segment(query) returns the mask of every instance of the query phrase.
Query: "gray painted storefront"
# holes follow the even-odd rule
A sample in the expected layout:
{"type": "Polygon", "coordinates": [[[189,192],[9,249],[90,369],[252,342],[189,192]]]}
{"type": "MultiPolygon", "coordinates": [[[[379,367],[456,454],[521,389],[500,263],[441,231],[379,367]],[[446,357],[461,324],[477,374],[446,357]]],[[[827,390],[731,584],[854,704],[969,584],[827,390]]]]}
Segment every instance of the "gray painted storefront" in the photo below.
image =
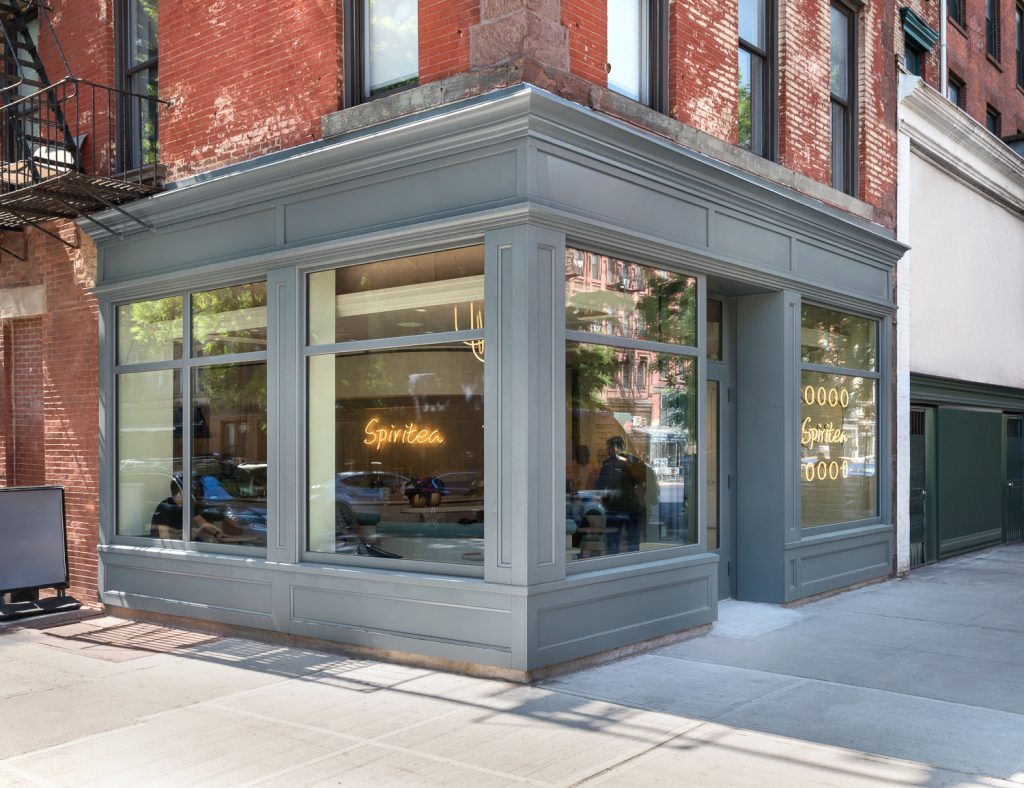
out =
{"type": "MultiPolygon", "coordinates": [[[[803,299],[880,319],[881,370],[889,368],[892,269],[903,249],[876,226],[524,85],[200,177],[131,207],[133,213],[156,229],[149,233],[113,212],[99,218],[123,237],[86,225],[98,244],[101,311],[101,445],[111,447],[101,455],[101,595],[106,604],[330,639],[390,652],[404,652],[525,672],[711,622],[717,611],[717,555],[707,550],[702,506],[699,544],[566,564],[564,545],[564,248],[569,245],[698,275],[700,292],[699,343],[704,348],[703,301],[709,282],[736,293],[736,484],[738,591],[743,599],[786,601],[891,573],[889,377],[879,385],[879,517],[867,522],[802,530],[799,523],[799,308],[803,299]],[[483,569],[361,558],[303,552],[305,468],[304,276],[310,271],[472,244],[484,243],[487,364],[485,368],[485,557],[483,569]],[[114,533],[114,315],[118,303],[266,277],[268,284],[268,373],[269,531],[266,555],[233,555],[170,549],[114,533]]],[[[704,406],[705,364],[698,364],[699,410],[704,406]]]]}

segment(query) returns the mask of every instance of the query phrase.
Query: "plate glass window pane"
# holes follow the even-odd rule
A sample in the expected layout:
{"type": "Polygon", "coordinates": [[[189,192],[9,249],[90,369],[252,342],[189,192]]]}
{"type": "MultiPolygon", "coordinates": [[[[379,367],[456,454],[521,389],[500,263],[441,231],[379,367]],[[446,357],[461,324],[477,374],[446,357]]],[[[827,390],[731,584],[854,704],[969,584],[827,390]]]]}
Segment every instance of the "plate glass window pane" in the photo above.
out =
{"type": "Polygon", "coordinates": [[[183,334],[182,312],[183,300],[180,296],[145,301],[119,306],[117,310],[118,340],[117,364],[122,365],[176,360],[182,358],[183,334]]]}
{"type": "Polygon", "coordinates": [[[267,351],[267,327],[266,282],[257,282],[196,293],[191,296],[192,352],[194,357],[204,357],[238,353],[267,351]]]}
{"type": "Polygon", "coordinates": [[[830,105],[831,145],[830,155],[831,177],[831,185],[838,190],[845,191],[848,177],[847,166],[847,109],[833,101],[830,105]]]}
{"type": "Polygon", "coordinates": [[[608,88],[638,101],[644,101],[643,69],[644,49],[644,3],[639,0],[609,0],[607,7],[608,17],[607,21],[608,37],[607,47],[608,65],[608,88]]]}
{"type": "Polygon", "coordinates": [[[366,74],[364,91],[367,96],[416,82],[418,75],[418,0],[368,0],[363,12],[366,20],[365,43],[365,66],[366,74]]]}
{"type": "Polygon", "coordinates": [[[738,52],[738,145],[749,150],[752,149],[753,141],[752,80],[751,76],[753,56],[747,51],[741,48],[738,52]]]}
{"type": "Polygon", "coordinates": [[[194,516],[191,537],[194,541],[265,548],[267,536],[267,366],[265,362],[204,366],[192,370],[192,404],[193,408],[191,481],[194,516]]]}
{"type": "Polygon", "coordinates": [[[807,527],[867,519],[878,516],[877,480],[877,381],[870,378],[805,371],[801,375],[800,477],[802,526],[807,527]]]}
{"type": "Polygon", "coordinates": [[[157,40],[157,0],[129,0],[128,12],[129,22],[129,52],[130,66],[144,63],[157,57],[158,53],[157,40]]]}
{"type": "Polygon", "coordinates": [[[315,273],[309,276],[309,313],[308,342],[312,345],[467,330],[483,330],[484,256],[482,245],[380,262],[346,267],[315,273]]]}
{"type": "Polygon", "coordinates": [[[182,454],[182,414],[180,370],[162,370],[122,374],[117,377],[117,462],[118,490],[116,531],[118,535],[170,539],[182,539],[181,512],[181,495],[174,499],[181,488],[182,454]]]}
{"type": "Polygon", "coordinates": [[[801,359],[803,363],[844,367],[869,371],[877,371],[877,321],[817,306],[803,305],[801,315],[801,359]]]}
{"type": "Polygon", "coordinates": [[[766,13],[765,0],[739,0],[739,37],[744,40],[760,48],[765,50],[765,19],[766,13]]]}
{"type": "MultiPolygon", "coordinates": [[[[589,280],[569,279],[566,284],[566,329],[571,330],[607,334],[635,339],[691,346],[696,346],[696,303],[697,287],[695,278],[651,267],[637,265],[632,268],[636,276],[614,279],[604,283],[589,280]]],[[[609,272],[622,265],[620,261],[609,261],[609,272]]]]}
{"type": "Polygon", "coordinates": [[[831,6],[830,51],[830,89],[832,94],[843,101],[849,101],[849,62],[850,16],[834,6],[831,6]]]}
{"type": "Polygon", "coordinates": [[[722,323],[723,305],[721,301],[714,299],[707,299],[707,324],[706,328],[707,358],[713,361],[722,361],[722,323]]]}
{"type": "Polygon", "coordinates": [[[568,561],[696,543],[697,539],[696,504],[696,359],[650,351],[628,351],[602,345],[568,342],[566,348],[566,547],[568,561]],[[631,365],[644,364],[650,372],[642,388],[626,391],[631,365]]]}
{"type": "Polygon", "coordinates": [[[315,356],[309,359],[308,545],[309,551],[481,566],[484,558],[484,366],[479,348],[462,342],[389,351],[315,356]]]}

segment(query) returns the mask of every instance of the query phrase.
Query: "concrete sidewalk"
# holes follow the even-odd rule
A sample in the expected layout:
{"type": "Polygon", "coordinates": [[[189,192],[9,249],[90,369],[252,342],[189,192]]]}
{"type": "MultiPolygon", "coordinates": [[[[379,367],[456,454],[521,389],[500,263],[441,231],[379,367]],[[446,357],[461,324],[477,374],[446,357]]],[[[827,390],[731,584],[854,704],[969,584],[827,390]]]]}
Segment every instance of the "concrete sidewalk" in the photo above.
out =
{"type": "Polygon", "coordinates": [[[529,686],[459,676],[104,617],[48,629],[0,626],[0,785],[467,785],[898,785],[1024,785],[1024,545],[997,549],[915,571],[908,579],[879,584],[792,609],[732,601],[721,605],[721,619],[709,634],[650,653],[529,686]]]}

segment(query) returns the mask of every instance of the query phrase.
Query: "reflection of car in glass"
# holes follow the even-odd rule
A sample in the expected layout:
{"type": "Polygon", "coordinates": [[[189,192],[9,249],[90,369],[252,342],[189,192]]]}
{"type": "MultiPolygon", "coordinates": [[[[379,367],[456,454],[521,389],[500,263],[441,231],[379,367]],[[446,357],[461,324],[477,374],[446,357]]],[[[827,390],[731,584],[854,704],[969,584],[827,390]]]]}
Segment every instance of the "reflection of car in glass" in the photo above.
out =
{"type": "MultiPolygon", "coordinates": [[[[214,472],[194,472],[192,476],[192,493],[195,500],[194,512],[219,528],[223,534],[225,542],[256,546],[265,546],[267,535],[267,509],[265,497],[248,494],[240,485],[232,466],[227,463],[221,463],[219,468],[203,466],[202,470],[214,472]]],[[[200,536],[200,541],[215,541],[212,536],[200,536]]]]}
{"type": "Polygon", "coordinates": [[[350,504],[400,502],[404,500],[403,492],[410,480],[406,477],[396,473],[376,471],[372,472],[355,471],[338,473],[336,479],[336,498],[350,504]]]}
{"type": "Polygon", "coordinates": [[[484,483],[482,474],[478,471],[466,471],[462,472],[452,472],[439,474],[435,478],[440,482],[444,497],[449,500],[459,497],[478,499],[483,497],[483,491],[484,483]]]}

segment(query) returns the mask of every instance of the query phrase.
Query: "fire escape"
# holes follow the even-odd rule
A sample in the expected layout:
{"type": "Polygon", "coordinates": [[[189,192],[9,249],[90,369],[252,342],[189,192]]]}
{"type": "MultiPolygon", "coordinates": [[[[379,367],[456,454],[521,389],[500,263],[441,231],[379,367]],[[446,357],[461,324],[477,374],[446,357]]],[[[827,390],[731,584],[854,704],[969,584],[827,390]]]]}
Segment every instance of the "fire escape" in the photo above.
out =
{"type": "MultiPolygon", "coordinates": [[[[3,64],[0,68],[0,232],[35,228],[69,246],[74,246],[43,225],[50,220],[83,218],[117,235],[121,235],[91,215],[110,208],[148,228],[121,205],[161,190],[164,171],[158,160],[157,126],[160,106],[168,104],[153,95],[136,94],[72,76],[43,0],[0,0],[0,28],[3,64]],[[59,80],[51,83],[39,53],[40,38],[46,41],[49,62],[57,62],[64,72],[59,80]]],[[[0,246],[3,251],[23,259],[22,255],[0,246]]]]}

